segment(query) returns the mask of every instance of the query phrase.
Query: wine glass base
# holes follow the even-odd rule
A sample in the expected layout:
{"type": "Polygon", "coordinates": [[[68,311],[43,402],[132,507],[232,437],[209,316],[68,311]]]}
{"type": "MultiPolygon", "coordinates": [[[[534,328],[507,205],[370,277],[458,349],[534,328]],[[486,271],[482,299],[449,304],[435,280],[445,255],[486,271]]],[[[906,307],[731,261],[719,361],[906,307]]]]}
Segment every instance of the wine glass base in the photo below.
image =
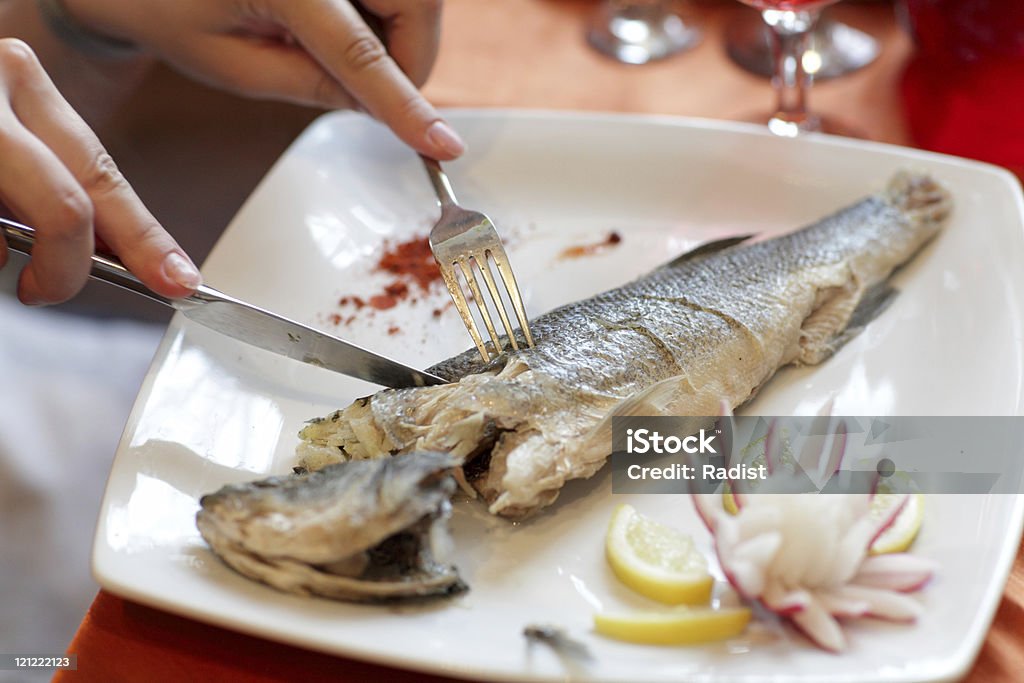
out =
{"type": "Polygon", "coordinates": [[[638,2],[633,4],[620,2],[604,2],[595,13],[587,30],[587,42],[599,52],[627,64],[639,65],[662,59],[698,45],[703,33],[663,3],[638,2]]]}
{"type": "MultiPolygon", "coordinates": [[[[878,42],[868,34],[831,19],[825,14],[817,23],[809,37],[809,53],[804,59],[804,68],[814,80],[824,80],[848,74],[860,69],[874,61],[880,52],[878,42]]],[[[772,77],[773,63],[770,30],[755,12],[744,12],[727,26],[725,42],[728,55],[734,62],[746,71],[768,78],[772,77]]]]}
{"type": "Polygon", "coordinates": [[[767,125],[768,131],[780,137],[799,137],[815,133],[821,133],[859,139],[869,139],[868,135],[862,130],[829,116],[811,115],[800,121],[787,120],[762,113],[742,118],[746,122],[767,125]]]}

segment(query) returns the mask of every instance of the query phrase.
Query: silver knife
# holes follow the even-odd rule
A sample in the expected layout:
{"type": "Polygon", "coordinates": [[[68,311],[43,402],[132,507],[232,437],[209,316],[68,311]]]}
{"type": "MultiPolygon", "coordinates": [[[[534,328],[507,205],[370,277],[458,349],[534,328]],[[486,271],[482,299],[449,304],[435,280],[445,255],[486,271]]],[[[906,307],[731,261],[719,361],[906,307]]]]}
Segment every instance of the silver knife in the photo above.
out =
{"type": "MultiPolygon", "coordinates": [[[[413,368],[297,322],[288,319],[225,294],[202,284],[193,295],[178,300],[164,297],[147,288],[116,259],[93,254],[90,277],[125,289],[176,309],[189,319],[233,338],[287,357],[381,385],[396,388],[445,384],[442,378],[413,368]]],[[[35,242],[34,229],[0,217],[0,231],[12,250],[29,255],[35,242]]]]}

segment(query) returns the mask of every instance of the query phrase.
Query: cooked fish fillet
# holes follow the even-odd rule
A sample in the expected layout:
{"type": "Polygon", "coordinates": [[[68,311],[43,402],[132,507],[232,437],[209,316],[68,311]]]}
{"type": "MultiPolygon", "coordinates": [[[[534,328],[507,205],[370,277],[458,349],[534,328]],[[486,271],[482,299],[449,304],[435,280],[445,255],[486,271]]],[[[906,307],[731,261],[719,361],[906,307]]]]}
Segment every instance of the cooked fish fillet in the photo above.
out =
{"type": "Polygon", "coordinates": [[[466,464],[466,471],[495,514],[521,518],[553,502],[567,480],[594,475],[609,456],[612,415],[716,415],[723,401],[734,407],[750,399],[779,368],[792,363],[815,364],[830,356],[849,334],[854,313],[868,315],[888,300],[884,283],[895,268],[910,259],[939,229],[953,206],[948,192],[927,176],[901,173],[884,190],[801,230],[767,241],[698,250],[629,284],[542,315],[530,324],[537,347],[504,354],[486,367],[472,350],[431,368],[434,373],[457,382],[445,386],[381,391],[308,426],[301,433],[300,454],[311,468],[333,460],[373,458],[427,449],[448,452],[466,464]]]}
{"type": "Polygon", "coordinates": [[[353,601],[371,601],[451,593],[464,588],[457,573],[442,557],[450,543],[446,524],[456,484],[448,472],[459,462],[448,454],[419,453],[414,457],[341,463],[311,473],[227,486],[201,499],[196,524],[212,549],[230,566],[242,574],[288,592],[319,595],[353,601]]]}

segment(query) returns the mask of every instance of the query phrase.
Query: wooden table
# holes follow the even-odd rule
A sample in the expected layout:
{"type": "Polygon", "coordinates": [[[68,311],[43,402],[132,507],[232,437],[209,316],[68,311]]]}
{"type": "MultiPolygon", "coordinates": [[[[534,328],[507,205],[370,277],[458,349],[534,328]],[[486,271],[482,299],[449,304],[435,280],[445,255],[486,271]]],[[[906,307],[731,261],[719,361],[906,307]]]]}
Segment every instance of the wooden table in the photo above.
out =
{"type": "MultiPolygon", "coordinates": [[[[638,112],[736,119],[767,111],[772,98],[768,82],[739,70],[726,59],[722,44],[723,26],[745,9],[730,1],[697,3],[696,9],[707,33],[703,43],[691,52],[643,68],[620,65],[593,53],[582,40],[583,24],[596,3],[588,0],[447,0],[442,53],[426,93],[440,106],[533,108],[638,112]]],[[[246,102],[187,83],[167,70],[159,70],[102,133],[116,159],[160,218],[199,259],[272,161],[316,113],[284,105],[246,102]],[[209,227],[188,232],[195,224],[209,227]]],[[[442,679],[337,658],[244,636],[158,611],[100,592],[67,651],[78,654],[78,671],[60,673],[57,681],[246,681],[438,681],[442,679]]],[[[849,4],[835,8],[838,17],[880,38],[884,50],[874,65],[858,73],[814,87],[812,107],[841,117],[874,139],[904,145],[909,138],[901,113],[898,80],[913,46],[894,21],[891,8],[883,4],[849,4]]],[[[1010,683],[1024,678],[1024,556],[1018,557],[993,627],[968,680],[979,683],[1010,683]]]]}

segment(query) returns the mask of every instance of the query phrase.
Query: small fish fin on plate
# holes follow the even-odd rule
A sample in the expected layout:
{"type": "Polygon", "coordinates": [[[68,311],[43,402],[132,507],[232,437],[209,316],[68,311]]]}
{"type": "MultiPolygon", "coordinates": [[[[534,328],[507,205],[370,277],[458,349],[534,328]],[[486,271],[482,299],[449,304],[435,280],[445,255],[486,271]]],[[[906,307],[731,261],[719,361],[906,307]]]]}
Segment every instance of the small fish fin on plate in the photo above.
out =
{"type": "Polygon", "coordinates": [[[691,262],[708,256],[751,239],[757,235],[752,234],[741,235],[726,237],[703,243],[663,264],[660,268],[672,268],[687,262],[691,262]]]}

